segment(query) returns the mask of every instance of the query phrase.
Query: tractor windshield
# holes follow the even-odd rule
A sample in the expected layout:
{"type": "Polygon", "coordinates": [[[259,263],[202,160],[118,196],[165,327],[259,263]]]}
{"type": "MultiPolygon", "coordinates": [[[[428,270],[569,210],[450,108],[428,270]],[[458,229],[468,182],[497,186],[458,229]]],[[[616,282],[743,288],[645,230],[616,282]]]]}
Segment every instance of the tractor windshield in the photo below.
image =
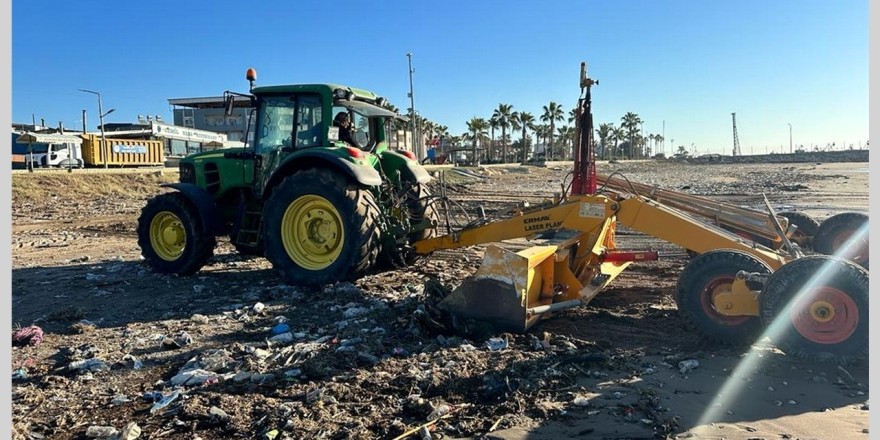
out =
{"type": "Polygon", "coordinates": [[[267,150],[288,146],[292,146],[292,138],[294,122],[295,101],[288,96],[282,96],[278,97],[267,97],[263,99],[260,107],[258,116],[259,124],[256,131],[256,153],[261,154],[267,150]]]}

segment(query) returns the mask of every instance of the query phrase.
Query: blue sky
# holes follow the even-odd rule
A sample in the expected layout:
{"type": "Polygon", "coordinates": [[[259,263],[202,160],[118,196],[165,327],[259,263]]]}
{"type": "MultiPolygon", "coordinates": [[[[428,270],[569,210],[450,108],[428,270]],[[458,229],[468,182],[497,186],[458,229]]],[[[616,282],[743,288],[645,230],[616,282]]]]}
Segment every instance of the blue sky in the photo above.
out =
{"type": "Polygon", "coordinates": [[[788,150],[790,122],[794,144],[858,144],[868,139],[868,1],[551,1],[346,1],[246,2],[225,0],[182,2],[83,1],[75,2],[20,0],[12,4],[12,115],[15,122],[30,122],[32,114],[52,125],[80,128],[81,110],[87,108],[90,128],[97,126],[97,101],[77,88],[101,91],[105,110],[116,109],[104,122],[135,122],[137,114],[157,114],[171,120],[168,98],[220,95],[226,89],[246,91],[245,69],[256,67],[259,84],[336,82],[372,90],[402,109],[409,107],[406,52],[413,53],[415,106],[419,113],[461,135],[470,117],[489,117],[500,102],[540,117],[541,107],[554,100],[567,111],[577,103],[579,62],[588,61],[591,75],[601,82],[593,89],[594,122],[619,124],[622,115],[631,110],[643,119],[645,132],[661,134],[664,120],[666,139],[699,152],[730,152],[732,145],[731,112],[735,112],[742,153],[788,150]]]}

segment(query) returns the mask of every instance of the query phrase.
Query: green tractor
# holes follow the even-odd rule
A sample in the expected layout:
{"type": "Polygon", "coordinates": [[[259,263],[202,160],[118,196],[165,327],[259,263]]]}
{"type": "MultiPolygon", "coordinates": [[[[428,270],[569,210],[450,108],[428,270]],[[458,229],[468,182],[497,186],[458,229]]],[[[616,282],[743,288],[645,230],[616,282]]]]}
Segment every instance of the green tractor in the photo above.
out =
{"type": "Polygon", "coordinates": [[[415,258],[410,243],[434,236],[439,218],[427,186],[430,176],[411,152],[393,150],[388,147],[388,134],[395,119],[403,117],[385,108],[387,100],[368,91],[340,85],[318,84],[254,87],[255,71],[249,68],[250,94],[225,92],[226,112],[230,115],[238,95],[249,99],[255,129],[252,145],[193,154],[179,161],[180,182],[162,185],[176,190],[153,197],[143,208],[138,223],[138,243],[149,266],[161,273],[186,275],[199,271],[213,255],[217,237],[226,236],[239,253],[265,256],[289,284],[318,285],[358,278],[377,266],[411,263],[415,258]],[[348,142],[341,140],[340,129],[332,121],[342,112],[350,118],[348,142]]]}

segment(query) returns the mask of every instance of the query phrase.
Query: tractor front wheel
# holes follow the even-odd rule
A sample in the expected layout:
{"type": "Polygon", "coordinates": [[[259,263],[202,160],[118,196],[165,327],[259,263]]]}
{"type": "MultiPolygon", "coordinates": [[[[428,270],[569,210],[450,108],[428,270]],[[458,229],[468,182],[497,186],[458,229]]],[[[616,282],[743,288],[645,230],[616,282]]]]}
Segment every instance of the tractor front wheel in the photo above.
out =
{"type": "Polygon", "coordinates": [[[195,273],[212,257],[216,241],[214,236],[207,233],[196,208],[184,195],[178,192],[173,192],[160,195],[150,200],[143,209],[138,220],[138,243],[146,262],[158,272],[185,275],[195,273]]]}
{"type": "Polygon", "coordinates": [[[814,361],[827,361],[847,364],[868,356],[868,294],[868,272],[855,264],[836,257],[815,255],[797,259],[783,266],[770,276],[761,294],[761,319],[768,328],[768,337],[786,354],[814,361]]]}
{"type": "Polygon", "coordinates": [[[733,250],[715,250],[698,255],[689,262],[681,274],[677,283],[675,299],[680,312],[688,324],[697,330],[707,339],[725,345],[741,345],[753,343],[761,330],[761,320],[756,316],[733,316],[725,315],[716,310],[713,300],[718,294],[730,292],[737,273],[742,270],[764,274],[768,274],[772,271],[765,263],[746,253],[733,250]]]}
{"type": "Polygon", "coordinates": [[[864,268],[868,269],[869,244],[868,215],[851,212],[838,214],[828,218],[821,223],[813,239],[814,248],[817,252],[827,255],[835,255],[854,262],[864,268]]]}
{"type": "Polygon", "coordinates": [[[380,247],[380,234],[378,221],[379,211],[373,196],[368,190],[349,183],[341,176],[330,170],[320,169],[310,169],[290,175],[274,190],[266,205],[264,216],[264,242],[266,256],[288,283],[300,285],[319,285],[358,278],[374,266],[380,247]]]}

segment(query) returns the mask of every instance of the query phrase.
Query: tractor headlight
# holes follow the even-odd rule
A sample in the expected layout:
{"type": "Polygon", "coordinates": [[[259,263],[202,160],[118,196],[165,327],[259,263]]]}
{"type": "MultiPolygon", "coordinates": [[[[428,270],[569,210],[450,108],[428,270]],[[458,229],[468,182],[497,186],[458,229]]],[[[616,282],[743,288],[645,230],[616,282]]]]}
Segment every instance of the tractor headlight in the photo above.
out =
{"type": "Polygon", "coordinates": [[[338,88],[334,90],[334,97],[341,100],[343,99],[347,99],[349,95],[351,92],[341,88],[338,88]]]}

